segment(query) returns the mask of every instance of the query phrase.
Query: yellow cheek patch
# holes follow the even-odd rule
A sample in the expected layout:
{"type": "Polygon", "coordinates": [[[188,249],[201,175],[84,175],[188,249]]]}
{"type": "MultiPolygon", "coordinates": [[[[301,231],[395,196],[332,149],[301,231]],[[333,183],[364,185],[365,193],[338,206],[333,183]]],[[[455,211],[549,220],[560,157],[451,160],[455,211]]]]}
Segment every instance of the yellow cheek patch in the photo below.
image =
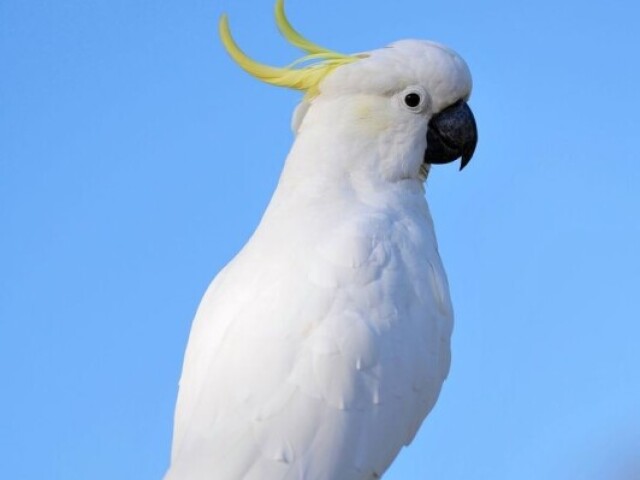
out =
{"type": "Polygon", "coordinates": [[[355,118],[360,121],[356,122],[359,128],[364,129],[368,132],[375,134],[388,129],[392,123],[392,119],[390,113],[380,105],[378,105],[378,99],[368,98],[364,98],[358,100],[354,107],[354,112],[355,118]]]}

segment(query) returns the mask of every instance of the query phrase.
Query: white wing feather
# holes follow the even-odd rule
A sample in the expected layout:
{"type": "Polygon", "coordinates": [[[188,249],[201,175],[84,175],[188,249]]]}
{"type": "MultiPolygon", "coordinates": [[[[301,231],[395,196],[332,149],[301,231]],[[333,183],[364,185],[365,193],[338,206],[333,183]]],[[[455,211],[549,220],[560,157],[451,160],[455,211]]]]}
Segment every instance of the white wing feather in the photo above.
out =
{"type": "Polygon", "coordinates": [[[165,480],[329,480],[359,480],[379,478],[404,444],[409,444],[428,411],[433,407],[449,368],[452,313],[446,280],[439,258],[429,212],[423,194],[402,192],[389,194],[376,205],[350,202],[314,207],[296,205],[300,202],[273,202],[253,238],[213,282],[202,301],[194,321],[184,363],[176,412],[172,463],[165,480]]]}

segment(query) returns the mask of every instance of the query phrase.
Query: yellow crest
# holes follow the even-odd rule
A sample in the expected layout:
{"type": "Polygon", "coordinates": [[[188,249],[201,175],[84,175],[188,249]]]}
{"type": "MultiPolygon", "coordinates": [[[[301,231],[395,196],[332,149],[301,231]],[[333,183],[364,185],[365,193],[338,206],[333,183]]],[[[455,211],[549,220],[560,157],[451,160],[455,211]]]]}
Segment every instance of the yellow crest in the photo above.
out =
{"type": "Polygon", "coordinates": [[[280,32],[288,42],[307,53],[308,54],[288,66],[279,68],[266,65],[255,61],[248,57],[238,46],[231,35],[226,14],[220,18],[219,29],[221,40],[226,50],[238,65],[251,75],[269,84],[305,91],[310,96],[318,95],[318,87],[323,78],[336,68],[342,65],[356,61],[359,57],[341,54],[322,47],[306,39],[292,27],[285,15],[284,8],[284,0],[276,0],[275,15],[276,23],[280,32]],[[299,68],[300,64],[307,64],[299,68]]]}

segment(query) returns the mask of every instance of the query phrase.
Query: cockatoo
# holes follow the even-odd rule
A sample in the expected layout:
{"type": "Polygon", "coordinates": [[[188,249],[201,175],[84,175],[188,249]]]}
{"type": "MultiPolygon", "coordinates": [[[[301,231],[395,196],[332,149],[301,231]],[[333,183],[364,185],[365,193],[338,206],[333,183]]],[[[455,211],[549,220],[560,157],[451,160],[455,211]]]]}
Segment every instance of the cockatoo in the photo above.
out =
{"type": "Polygon", "coordinates": [[[230,56],[247,72],[270,84],[302,90],[306,94],[292,117],[295,139],[274,194],[257,229],[240,253],[217,275],[204,296],[193,323],[184,360],[175,415],[171,464],[164,480],[366,480],[380,478],[404,445],[408,445],[435,403],[449,370],[453,312],[424,188],[430,165],[460,160],[463,168],[471,158],[477,142],[475,120],[467,103],[472,85],[469,69],[460,56],[445,46],[428,41],[403,40],[384,48],[354,55],[339,54],[306,40],[288,23],[281,0],[276,3],[276,23],[287,40],[307,53],[301,61],[285,68],[273,68],[250,59],[232,39],[226,15],[220,21],[221,38],[230,56]]]}

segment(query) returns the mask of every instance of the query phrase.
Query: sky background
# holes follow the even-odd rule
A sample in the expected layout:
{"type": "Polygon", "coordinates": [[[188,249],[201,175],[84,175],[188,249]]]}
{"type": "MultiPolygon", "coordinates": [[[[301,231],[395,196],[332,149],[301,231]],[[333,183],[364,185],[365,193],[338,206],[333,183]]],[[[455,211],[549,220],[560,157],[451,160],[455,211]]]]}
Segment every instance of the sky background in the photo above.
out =
{"type": "MultiPolygon", "coordinates": [[[[292,139],[288,120],[301,94],[260,84],[233,65],[221,48],[216,29],[219,14],[228,11],[237,41],[258,60],[285,65],[300,55],[277,35],[272,18],[273,0],[214,1],[64,0],[1,0],[0,11],[0,477],[9,479],[158,480],[167,466],[178,377],[192,316],[208,283],[250,237],[271,195],[292,139]]],[[[403,451],[384,479],[637,480],[640,476],[640,160],[639,148],[640,8],[634,1],[455,1],[287,0],[291,22],[313,41],[347,53],[373,49],[402,38],[431,38],[453,47],[467,60],[475,81],[471,101],[481,138],[473,161],[462,174],[452,165],[433,168],[427,190],[456,313],[452,369],[439,402],[411,446],[403,451]]]]}

